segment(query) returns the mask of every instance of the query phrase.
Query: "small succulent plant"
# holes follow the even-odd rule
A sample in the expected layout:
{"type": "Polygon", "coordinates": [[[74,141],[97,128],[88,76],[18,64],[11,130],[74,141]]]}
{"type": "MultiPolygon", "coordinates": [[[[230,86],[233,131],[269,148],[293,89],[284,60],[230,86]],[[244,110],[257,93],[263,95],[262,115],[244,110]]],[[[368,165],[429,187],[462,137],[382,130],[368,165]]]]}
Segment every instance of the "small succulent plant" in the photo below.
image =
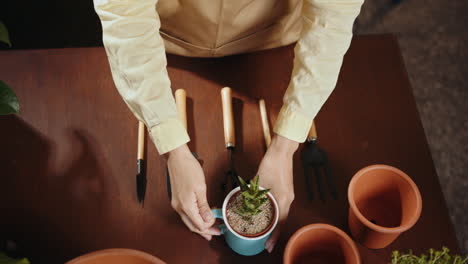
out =
{"type": "Polygon", "coordinates": [[[259,209],[262,205],[268,201],[268,197],[265,195],[271,190],[269,189],[259,190],[259,175],[257,175],[252,179],[250,181],[248,185],[245,180],[238,176],[243,202],[242,207],[237,209],[235,212],[244,217],[249,218],[261,212],[261,209],[259,209]]]}
{"type": "Polygon", "coordinates": [[[468,256],[463,257],[455,255],[449,255],[449,249],[443,246],[442,250],[438,251],[434,250],[435,249],[430,249],[427,254],[423,254],[419,257],[415,255],[410,251],[406,254],[395,251],[393,251],[391,264],[463,264],[468,263],[468,256]]]}

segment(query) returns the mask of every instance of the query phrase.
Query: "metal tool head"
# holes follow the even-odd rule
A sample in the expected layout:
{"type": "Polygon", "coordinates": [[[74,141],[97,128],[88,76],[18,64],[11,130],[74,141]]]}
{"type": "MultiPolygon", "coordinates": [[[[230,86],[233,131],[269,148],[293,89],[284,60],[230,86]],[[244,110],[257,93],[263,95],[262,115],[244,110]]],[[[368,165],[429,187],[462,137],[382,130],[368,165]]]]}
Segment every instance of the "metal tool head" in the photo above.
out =
{"type": "Polygon", "coordinates": [[[234,167],[233,155],[234,147],[230,146],[231,147],[227,147],[229,156],[229,163],[230,163],[228,171],[225,172],[225,179],[222,185],[222,190],[225,192],[229,192],[233,189],[239,186],[238,178],[238,174],[234,167]]]}
{"type": "Polygon", "coordinates": [[[145,161],[140,159],[137,162],[137,168],[138,168],[136,177],[137,193],[137,197],[140,204],[143,204],[144,202],[146,191],[147,179],[146,174],[146,170],[145,161]]]}
{"type": "Polygon", "coordinates": [[[325,151],[324,151],[318,146],[317,141],[312,141],[308,142],[302,153],[302,159],[303,163],[306,163],[310,165],[322,165],[328,162],[328,157],[325,151]]]}
{"type": "Polygon", "coordinates": [[[328,186],[329,191],[333,199],[337,200],[337,192],[333,181],[331,169],[326,152],[321,149],[317,144],[316,139],[307,143],[307,145],[304,149],[301,156],[303,164],[304,172],[306,180],[306,186],[308,193],[309,199],[312,200],[314,195],[311,179],[310,170],[314,172],[318,192],[321,200],[325,202],[325,193],[323,187],[323,181],[325,178],[325,181],[328,186]],[[324,177],[322,177],[324,173],[324,177]]]}
{"type": "Polygon", "coordinates": [[[235,170],[231,170],[231,169],[225,172],[225,180],[222,185],[222,190],[227,193],[229,192],[233,189],[239,186],[238,179],[237,180],[238,174],[235,170]]]}

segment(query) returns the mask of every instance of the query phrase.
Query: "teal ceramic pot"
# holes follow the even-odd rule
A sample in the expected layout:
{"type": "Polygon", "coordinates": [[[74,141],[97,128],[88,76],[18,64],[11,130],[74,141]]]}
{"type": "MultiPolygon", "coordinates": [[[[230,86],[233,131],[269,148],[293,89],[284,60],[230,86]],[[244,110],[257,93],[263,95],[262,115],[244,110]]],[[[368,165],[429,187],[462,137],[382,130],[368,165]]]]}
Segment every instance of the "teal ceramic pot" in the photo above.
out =
{"type": "MultiPolygon", "coordinates": [[[[225,199],[223,204],[222,209],[213,209],[212,211],[215,217],[223,220],[225,223],[219,226],[221,232],[224,236],[227,243],[232,250],[241,255],[247,256],[251,256],[256,255],[262,252],[265,248],[265,244],[272,232],[275,228],[278,222],[279,214],[279,210],[277,202],[274,198],[270,193],[267,194],[274,205],[275,213],[274,219],[272,224],[267,231],[256,237],[250,237],[244,236],[234,231],[227,221],[226,212],[227,205],[233,195],[240,191],[240,187],[237,187],[230,192],[225,199]]],[[[261,186],[260,189],[264,189],[261,186]]]]}

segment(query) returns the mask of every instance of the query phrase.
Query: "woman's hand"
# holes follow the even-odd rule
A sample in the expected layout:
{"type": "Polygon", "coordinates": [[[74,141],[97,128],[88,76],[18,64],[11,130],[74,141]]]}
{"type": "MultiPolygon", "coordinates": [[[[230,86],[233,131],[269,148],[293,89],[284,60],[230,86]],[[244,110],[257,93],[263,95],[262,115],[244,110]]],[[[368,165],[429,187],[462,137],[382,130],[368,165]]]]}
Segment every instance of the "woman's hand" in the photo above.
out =
{"type": "Polygon", "coordinates": [[[206,196],[206,190],[205,177],[202,169],[199,163],[190,151],[187,145],[184,145],[175,149],[167,154],[167,163],[170,177],[172,197],[171,205],[178,213],[185,224],[191,231],[199,234],[207,240],[211,240],[213,235],[220,235],[219,229],[211,226],[215,223],[215,219],[208,204],[206,196]]]}
{"type": "Polygon", "coordinates": [[[281,228],[288,216],[290,206],[294,198],[293,175],[293,154],[297,149],[299,144],[296,142],[280,136],[276,134],[259,166],[258,175],[260,175],[260,185],[265,188],[270,188],[273,195],[277,200],[280,212],[278,225],[267,242],[266,243],[265,248],[271,253],[279,237],[281,228]]]}

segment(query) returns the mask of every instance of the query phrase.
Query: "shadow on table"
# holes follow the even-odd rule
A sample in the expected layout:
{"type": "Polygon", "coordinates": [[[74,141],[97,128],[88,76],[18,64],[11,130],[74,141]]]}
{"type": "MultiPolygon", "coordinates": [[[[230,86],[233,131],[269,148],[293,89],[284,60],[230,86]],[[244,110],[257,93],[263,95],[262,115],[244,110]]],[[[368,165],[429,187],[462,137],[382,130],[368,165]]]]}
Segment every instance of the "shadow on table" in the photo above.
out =
{"type": "Polygon", "coordinates": [[[107,169],[107,164],[97,149],[99,145],[85,131],[75,130],[70,131],[70,144],[72,151],[66,155],[68,165],[59,167],[66,168],[62,170],[56,169],[56,153],[57,146],[49,139],[17,116],[8,116],[0,118],[0,150],[0,208],[1,212],[0,225],[0,236],[17,242],[29,258],[35,263],[62,263],[67,260],[63,256],[77,255],[84,252],[71,252],[76,248],[81,250],[91,247],[99,246],[99,238],[96,234],[99,228],[105,228],[104,224],[109,217],[109,189],[115,188],[107,169]],[[83,226],[95,226],[95,233],[83,226]]]}
{"type": "Polygon", "coordinates": [[[191,58],[174,55],[168,55],[168,67],[176,68],[191,72],[206,80],[211,81],[219,85],[219,89],[226,86],[230,87],[236,92],[254,100],[258,98],[265,98],[267,105],[272,104],[276,105],[281,104],[283,95],[289,83],[291,75],[293,63],[293,45],[246,54],[242,54],[218,58],[191,58]],[[279,89],[276,91],[271,89],[279,89]]]}
{"type": "MultiPolygon", "coordinates": [[[[187,130],[191,139],[195,139],[196,137],[195,121],[194,104],[193,99],[187,96],[186,101],[186,105],[187,125],[187,130]]],[[[188,144],[190,148],[192,151],[197,152],[197,149],[196,140],[191,140],[188,144]]]]}

